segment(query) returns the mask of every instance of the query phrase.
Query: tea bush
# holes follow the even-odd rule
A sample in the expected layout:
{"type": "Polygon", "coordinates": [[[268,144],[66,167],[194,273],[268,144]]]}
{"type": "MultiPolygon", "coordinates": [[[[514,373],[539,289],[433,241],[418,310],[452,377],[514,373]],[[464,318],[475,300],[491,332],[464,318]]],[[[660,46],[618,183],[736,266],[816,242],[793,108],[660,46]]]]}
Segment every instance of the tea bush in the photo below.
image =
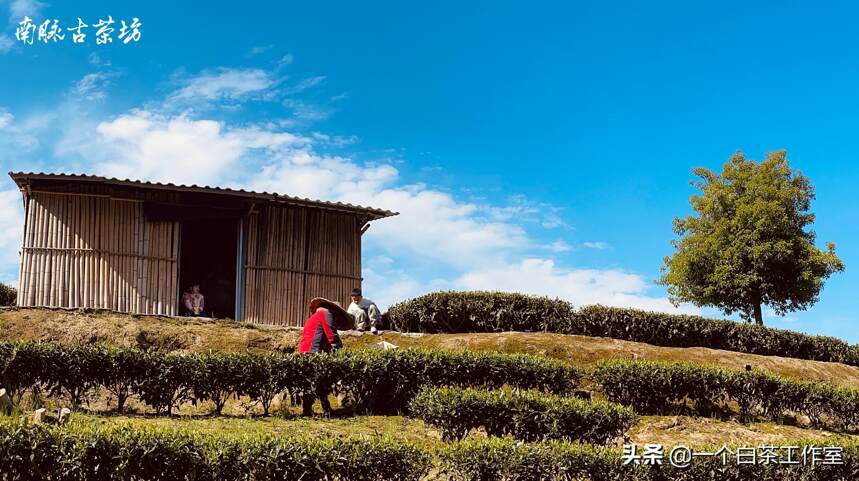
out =
{"type": "Polygon", "coordinates": [[[505,386],[522,389],[534,389],[561,394],[569,393],[577,386],[582,376],[582,372],[570,364],[555,360],[531,355],[516,354],[512,355],[485,352],[423,351],[406,349],[389,351],[373,350],[352,351],[342,353],[347,365],[341,385],[359,407],[368,412],[387,413],[402,411],[409,401],[424,386],[444,386],[498,388],[505,386]]]}
{"type": "Polygon", "coordinates": [[[516,331],[558,331],[565,321],[573,315],[572,305],[558,299],[513,293],[476,291],[477,292],[438,292],[425,295],[393,305],[387,312],[387,316],[395,329],[406,332],[451,333],[516,331]]]}
{"type": "MultiPolygon", "coordinates": [[[[661,464],[623,464],[619,450],[602,447],[555,441],[523,444],[509,439],[490,438],[486,439],[469,439],[448,445],[439,451],[440,472],[450,481],[508,480],[525,481],[569,481],[586,479],[592,481],[667,481],[739,480],[774,481],[796,480],[811,481],[853,480],[859,472],[859,445],[853,444],[842,445],[842,464],[818,462],[814,464],[758,463],[739,464],[730,455],[724,465],[720,456],[698,456],[687,467],[675,467],[668,462],[669,448],[665,449],[665,461],[661,464]]],[[[801,441],[793,444],[800,446],[807,445],[801,441]]]]}
{"type": "Polygon", "coordinates": [[[171,481],[246,480],[256,481],[345,479],[365,481],[375,480],[382,481],[393,480],[416,481],[428,471],[431,459],[429,454],[415,446],[387,438],[364,440],[346,439],[231,438],[218,436],[201,436],[192,432],[165,430],[136,430],[129,428],[97,429],[71,426],[67,428],[2,421],[0,425],[0,472],[4,480],[61,480],[66,481],[138,479],[171,481]]]}
{"type": "Polygon", "coordinates": [[[661,313],[627,308],[608,307],[599,305],[586,306],[576,309],[567,301],[512,293],[474,291],[476,292],[436,292],[399,303],[391,307],[387,315],[395,329],[406,332],[451,333],[516,331],[547,332],[619,339],[670,347],[704,347],[756,354],[843,363],[859,367],[859,348],[836,338],[824,336],[813,336],[791,331],[726,320],[712,319],[699,316],[661,313]]]}
{"type": "Polygon", "coordinates": [[[109,348],[99,345],[69,345],[49,343],[21,342],[17,343],[0,343],[0,379],[17,401],[26,390],[35,390],[53,395],[64,395],[76,408],[102,388],[115,398],[120,411],[129,397],[135,396],[159,413],[169,413],[183,402],[212,401],[217,415],[230,396],[247,396],[262,407],[266,416],[275,396],[282,394],[296,400],[300,395],[317,391],[317,387],[347,394],[360,410],[367,412],[397,412],[405,410],[410,399],[424,386],[466,386],[495,388],[506,386],[566,394],[576,387],[582,375],[578,369],[560,361],[528,355],[410,350],[377,350],[347,351],[325,355],[227,353],[171,354],[155,351],[109,348]]]}
{"type": "Polygon", "coordinates": [[[672,347],[703,347],[755,354],[842,363],[859,366],[859,348],[834,337],[808,335],[792,331],[727,320],[706,318],[700,316],[662,313],[631,309],[593,305],[577,309],[566,329],[566,333],[600,337],[607,337],[672,347]]]}
{"type": "Polygon", "coordinates": [[[607,444],[624,434],[635,422],[635,415],[630,408],[602,401],[589,402],[576,398],[556,396],[531,391],[491,390],[481,390],[469,388],[425,388],[411,401],[409,410],[411,415],[439,428],[445,439],[462,438],[472,429],[483,427],[488,435],[495,436],[511,435],[515,438],[525,441],[537,441],[549,439],[574,440],[592,444],[607,444]]]}
{"type": "Polygon", "coordinates": [[[632,407],[636,412],[644,414],[659,414],[684,410],[690,400],[699,413],[707,414],[715,408],[725,408],[729,402],[736,403],[743,418],[757,415],[779,420],[790,413],[808,416],[812,424],[829,426],[834,429],[851,430],[859,428],[859,391],[834,386],[821,382],[802,381],[778,377],[758,371],[732,370],[681,362],[666,362],[614,360],[599,362],[591,374],[608,400],[632,407]]]}
{"type": "Polygon", "coordinates": [[[758,463],[740,464],[729,458],[725,465],[718,456],[695,457],[688,467],[674,467],[666,460],[661,464],[623,464],[620,450],[591,445],[556,441],[525,443],[504,438],[470,439],[452,443],[433,449],[386,437],[357,438],[297,438],[214,435],[162,428],[138,429],[127,426],[104,428],[72,423],[63,427],[30,424],[12,419],[0,420],[0,479],[15,480],[111,481],[115,480],[208,481],[222,480],[259,481],[300,481],[344,480],[365,481],[411,481],[441,479],[452,481],[514,480],[519,481],[568,481],[586,479],[593,481],[696,481],[717,479],[771,481],[795,480],[812,481],[853,480],[859,472],[859,446],[853,443],[841,445],[842,463],[825,465],[821,459],[815,464],[758,463]]]}

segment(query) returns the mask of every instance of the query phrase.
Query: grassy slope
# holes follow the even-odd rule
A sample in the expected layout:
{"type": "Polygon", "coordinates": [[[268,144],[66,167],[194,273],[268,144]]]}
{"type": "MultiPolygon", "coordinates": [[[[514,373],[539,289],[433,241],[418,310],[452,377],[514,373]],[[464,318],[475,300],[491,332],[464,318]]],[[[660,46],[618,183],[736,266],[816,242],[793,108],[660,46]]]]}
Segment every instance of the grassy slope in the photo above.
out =
{"type": "MultiPolygon", "coordinates": [[[[360,416],[345,418],[324,419],[320,417],[307,418],[297,417],[286,418],[276,417],[250,419],[241,417],[199,418],[181,417],[177,418],[132,416],[98,416],[86,414],[74,414],[71,421],[93,425],[129,425],[140,428],[145,427],[188,429],[202,433],[223,433],[247,436],[318,436],[355,437],[390,436],[427,446],[440,446],[442,442],[438,431],[418,420],[397,416],[360,416]]],[[[839,435],[824,431],[765,423],[742,424],[734,422],[679,416],[645,416],[640,419],[630,431],[631,441],[637,444],[658,443],[668,446],[681,444],[691,447],[702,447],[723,444],[753,446],[764,444],[778,445],[802,440],[819,444],[836,444],[840,441],[859,441],[859,436],[839,435]]],[[[471,436],[481,436],[480,432],[472,432],[471,436]]]]}
{"type": "Polygon", "coordinates": [[[139,316],[93,311],[74,311],[43,309],[5,309],[0,312],[0,340],[35,340],[77,343],[103,342],[122,347],[154,347],[162,350],[196,352],[211,350],[224,351],[250,351],[263,352],[283,349],[291,351],[297,343],[299,333],[294,329],[256,326],[228,321],[215,321],[193,318],[176,318],[156,316],[139,316]]]}
{"type": "MultiPolygon", "coordinates": [[[[242,325],[226,322],[146,316],[133,316],[100,312],[79,312],[39,309],[0,310],[0,340],[27,339],[73,343],[102,342],[129,347],[155,346],[167,350],[193,352],[212,350],[261,352],[290,349],[297,343],[298,333],[295,329],[242,325]]],[[[536,333],[502,333],[427,335],[406,335],[387,333],[379,337],[344,332],[344,343],[351,349],[366,348],[383,340],[405,347],[460,349],[541,354],[587,366],[601,359],[617,357],[704,362],[737,368],[747,364],[782,375],[811,379],[820,379],[847,386],[859,387],[859,368],[839,364],[743,354],[703,348],[668,348],[611,339],[536,333]]],[[[343,436],[388,434],[427,444],[440,443],[438,433],[421,422],[400,417],[363,416],[331,420],[292,418],[248,419],[237,415],[244,409],[228,410],[233,412],[233,417],[213,418],[202,416],[170,418],[75,414],[76,422],[95,423],[128,423],[140,426],[180,426],[207,431],[222,431],[249,434],[305,435],[312,434],[343,436]]],[[[832,441],[837,435],[824,431],[767,423],[741,424],[737,422],[679,416],[643,416],[629,433],[636,443],[657,442],[667,445],[680,444],[695,446],[730,444],[757,445],[763,443],[775,444],[802,439],[832,441]]],[[[207,407],[199,406],[184,412],[204,413],[207,407]]],[[[841,436],[858,440],[859,436],[841,436]]]]}
{"type": "MultiPolygon", "coordinates": [[[[0,310],[0,340],[46,340],[70,343],[105,342],[119,346],[134,347],[154,346],[166,350],[197,352],[210,350],[262,352],[276,350],[291,350],[297,343],[299,333],[295,329],[255,326],[230,322],[148,316],[132,316],[112,313],[30,309],[0,310]]],[[[542,333],[491,333],[420,335],[402,335],[398,333],[386,333],[380,337],[342,333],[347,348],[356,349],[365,348],[384,340],[402,347],[414,347],[541,354],[581,365],[591,365],[601,359],[616,358],[630,358],[654,360],[677,360],[716,364],[730,368],[743,368],[746,364],[779,375],[803,379],[822,380],[849,387],[859,388],[859,368],[842,364],[747,354],[703,348],[672,348],[612,339],[542,333]]]]}

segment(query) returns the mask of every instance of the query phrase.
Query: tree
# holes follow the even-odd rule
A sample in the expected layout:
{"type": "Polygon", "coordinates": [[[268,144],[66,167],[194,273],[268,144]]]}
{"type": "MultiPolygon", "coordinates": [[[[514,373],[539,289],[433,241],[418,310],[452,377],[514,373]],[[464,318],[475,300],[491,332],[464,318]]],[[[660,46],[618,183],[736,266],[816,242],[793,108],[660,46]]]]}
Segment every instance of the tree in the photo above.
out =
{"type": "Polygon", "coordinates": [[[0,306],[14,306],[16,302],[17,293],[16,289],[10,286],[0,283],[0,306]]]}
{"type": "Polygon", "coordinates": [[[817,301],[825,279],[845,269],[831,241],[823,251],[815,246],[816,233],[809,228],[816,218],[809,212],[814,190],[808,178],[790,167],[785,151],[769,152],[761,163],[746,159],[738,150],[724,166],[721,175],[706,168],[697,168],[692,171],[701,180],[690,183],[701,190],[701,195],[692,195],[690,203],[696,215],[674,219],[673,229],[679,238],[671,241],[676,250],[673,255],[665,258],[659,283],[667,286],[672,303],[691,302],[698,306],[713,306],[721,309],[728,315],[739,312],[744,319],[763,325],[762,305],[771,306],[779,315],[808,308],[817,301]]]}

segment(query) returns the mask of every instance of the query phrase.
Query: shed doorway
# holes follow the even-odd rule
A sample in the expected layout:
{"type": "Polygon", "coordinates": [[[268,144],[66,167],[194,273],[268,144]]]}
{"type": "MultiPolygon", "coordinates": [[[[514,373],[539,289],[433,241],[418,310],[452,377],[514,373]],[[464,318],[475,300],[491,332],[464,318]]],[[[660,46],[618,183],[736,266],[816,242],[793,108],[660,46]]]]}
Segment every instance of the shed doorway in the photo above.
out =
{"type": "Polygon", "coordinates": [[[205,311],[208,316],[220,318],[234,318],[236,310],[236,268],[238,232],[238,221],[234,219],[202,219],[182,221],[180,244],[179,271],[180,290],[179,297],[179,314],[184,315],[186,311],[183,301],[183,293],[189,291],[192,285],[199,284],[201,293],[205,296],[205,311]]]}

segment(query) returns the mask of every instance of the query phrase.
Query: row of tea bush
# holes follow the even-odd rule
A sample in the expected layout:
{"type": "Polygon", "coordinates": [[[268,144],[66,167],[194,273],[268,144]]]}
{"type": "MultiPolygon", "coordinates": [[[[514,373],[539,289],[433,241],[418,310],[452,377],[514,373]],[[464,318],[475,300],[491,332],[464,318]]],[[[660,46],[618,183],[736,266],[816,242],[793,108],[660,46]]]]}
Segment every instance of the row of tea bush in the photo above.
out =
{"type": "Polygon", "coordinates": [[[374,349],[340,352],[328,355],[226,353],[181,354],[114,348],[98,345],[69,345],[53,343],[21,342],[17,343],[0,343],[0,382],[18,400],[27,390],[65,396],[76,407],[100,392],[107,392],[122,410],[128,398],[134,396],[160,413],[167,412],[187,401],[212,401],[218,414],[230,397],[246,396],[262,406],[266,415],[274,398],[279,395],[289,396],[295,402],[299,396],[324,390],[346,395],[363,412],[387,413],[403,411],[412,397],[424,386],[452,386],[497,388],[505,386],[566,394],[574,389],[581,378],[581,371],[567,363],[537,356],[466,352],[374,349]]]}
{"type": "Polygon", "coordinates": [[[589,377],[597,383],[608,400],[630,406],[640,414],[663,414],[693,408],[699,415],[709,415],[715,411],[734,408],[728,404],[735,404],[743,417],[762,416],[778,422],[788,415],[805,415],[815,425],[846,431],[859,429],[859,390],[838,387],[824,382],[789,379],[758,371],[736,370],[684,362],[611,360],[599,362],[589,377]]]}
{"type": "Polygon", "coordinates": [[[859,468],[859,447],[854,444],[842,445],[840,460],[820,458],[816,463],[794,464],[772,463],[739,464],[729,457],[725,463],[717,456],[695,457],[688,467],[675,467],[666,460],[660,464],[623,464],[620,450],[565,442],[523,443],[498,438],[465,440],[435,448],[425,447],[386,437],[362,439],[336,438],[231,437],[218,434],[203,435],[188,431],[161,429],[136,430],[129,427],[99,428],[72,426],[64,428],[0,420],[0,471],[2,479],[21,480],[105,481],[123,479],[174,481],[196,480],[281,481],[352,480],[356,481],[481,480],[552,481],[587,479],[593,481],[697,481],[715,479],[774,481],[794,480],[821,481],[856,479],[859,468]]]}
{"type": "Polygon", "coordinates": [[[438,428],[444,439],[462,439],[473,429],[483,428],[487,435],[501,437],[509,435],[522,441],[540,441],[549,439],[575,441],[593,444],[608,444],[623,435],[635,423],[636,417],[632,409],[617,404],[601,401],[589,401],[573,397],[566,397],[531,391],[491,390],[443,387],[439,388],[424,388],[410,403],[410,415],[438,428]]]}
{"type": "Polygon", "coordinates": [[[567,301],[552,298],[500,292],[471,291],[467,292],[436,292],[399,303],[391,307],[385,315],[393,328],[405,332],[450,333],[517,331],[549,332],[619,339],[670,347],[705,347],[747,353],[843,363],[859,367],[859,348],[836,338],[824,336],[812,336],[791,331],[726,320],[712,319],[699,316],[659,313],[627,308],[606,307],[598,305],[575,308],[567,301]]]}

